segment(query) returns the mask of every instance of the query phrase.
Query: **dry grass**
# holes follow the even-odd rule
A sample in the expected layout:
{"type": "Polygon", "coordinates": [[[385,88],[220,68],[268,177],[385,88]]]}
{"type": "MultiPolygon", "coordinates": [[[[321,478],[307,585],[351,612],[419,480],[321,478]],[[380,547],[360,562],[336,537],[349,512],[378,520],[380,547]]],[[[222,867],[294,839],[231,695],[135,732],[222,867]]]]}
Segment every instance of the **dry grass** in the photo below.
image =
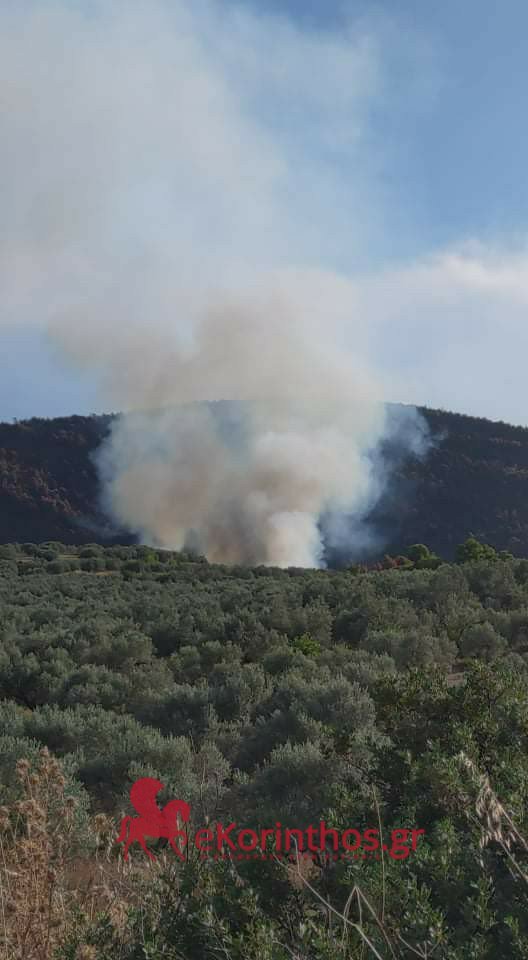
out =
{"type": "MultiPolygon", "coordinates": [[[[59,762],[44,748],[34,770],[24,758],[17,763],[17,774],[21,789],[21,799],[7,807],[0,807],[0,960],[51,960],[58,946],[66,939],[80,915],[89,920],[102,913],[108,914],[116,928],[125,928],[127,911],[134,900],[133,887],[129,880],[130,871],[123,862],[110,856],[114,830],[114,824],[102,815],[92,818],[89,827],[97,846],[95,856],[85,856],[79,851],[76,832],[76,800],[65,793],[65,779],[59,762]]],[[[96,952],[86,944],[78,949],[78,960],[91,960],[96,952]]],[[[135,870],[134,886],[137,891],[137,870],[135,870]]]]}
{"type": "MultiPolygon", "coordinates": [[[[486,773],[481,773],[473,762],[465,753],[461,752],[458,757],[459,764],[469,775],[471,780],[476,788],[475,811],[476,817],[470,814],[470,818],[479,823],[481,832],[479,847],[481,852],[492,843],[497,844],[502,850],[508,861],[513,874],[528,884],[528,876],[519,863],[514,854],[515,847],[528,853],[528,843],[524,837],[517,828],[514,822],[495,792],[486,773]]],[[[481,856],[480,863],[484,869],[484,862],[481,856]]]]}

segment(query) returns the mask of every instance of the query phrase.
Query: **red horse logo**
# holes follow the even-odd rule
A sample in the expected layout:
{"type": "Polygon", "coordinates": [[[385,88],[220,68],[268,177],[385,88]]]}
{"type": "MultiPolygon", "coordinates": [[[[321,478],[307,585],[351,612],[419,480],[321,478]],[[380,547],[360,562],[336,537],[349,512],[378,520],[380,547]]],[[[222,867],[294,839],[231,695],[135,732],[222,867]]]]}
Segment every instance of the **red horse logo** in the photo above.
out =
{"type": "Polygon", "coordinates": [[[139,842],[145,853],[152,861],[156,859],[148,849],[145,841],[145,837],[166,838],[174,852],[183,860],[184,856],[183,849],[187,842],[187,832],[178,826],[178,815],[183,823],[188,823],[190,816],[190,807],[186,802],[179,800],[170,801],[160,810],[154,797],[165,787],[160,781],[149,777],[140,779],[133,784],[130,791],[130,800],[139,817],[125,816],[121,822],[120,833],[116,841],[118,844],[125,841],[124,860],[128,859],[129,846],[135,841],[139,842]],[[176,845],[176,838],[182,842],[182,846],[176,845]]]}

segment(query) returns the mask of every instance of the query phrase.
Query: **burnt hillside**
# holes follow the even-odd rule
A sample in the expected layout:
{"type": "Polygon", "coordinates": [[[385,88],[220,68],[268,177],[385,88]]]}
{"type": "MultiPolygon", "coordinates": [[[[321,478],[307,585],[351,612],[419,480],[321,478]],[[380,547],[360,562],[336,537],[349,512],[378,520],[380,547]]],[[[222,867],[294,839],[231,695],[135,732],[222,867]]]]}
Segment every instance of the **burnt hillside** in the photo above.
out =
{"type": "MultiPolygon", "coordinates": [[[[410,456],[392,468],[392,478],[385,496],[372,513],[371,521],[384,552],[397,553],[411,543],[424,542],[443,557],[451,559],[456,545],[472,534],[500,549],[509,549],[516,555],[528,555],[528,429],[442,411],[422,409],[434,442],[423,461],[410,456]]],[[[133,541],[125,531],[116,531],[100,509],[97,472],[92,456],[108,432],[112,415],[84,417],[76,416],[48,420],[37,418],[12,424],[0,424],[0,542],[36,542],[55,540],[65,543],[133,541]]]]}

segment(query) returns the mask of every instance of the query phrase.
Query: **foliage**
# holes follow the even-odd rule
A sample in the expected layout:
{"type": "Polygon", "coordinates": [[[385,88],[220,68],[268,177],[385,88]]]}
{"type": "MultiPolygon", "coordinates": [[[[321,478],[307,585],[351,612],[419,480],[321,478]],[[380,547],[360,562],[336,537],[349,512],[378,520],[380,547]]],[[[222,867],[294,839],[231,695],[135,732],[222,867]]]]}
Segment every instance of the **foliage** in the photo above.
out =
{"type": "Polygon", "coordinates": [[[3,839],[3,883],[32,936],[21,948],[11,915],[0,913],[7,960],[52,960],[52,948],[61,960],[256,958],[314,960],[379,957],[439,956],[449,960],[520,960],[527,956],[528,798],[528,580],[526,560],[467,558],[464,563],[429,565],[425,547],[411,550],[407,563],[380,570],[328,571],[227,568],[190,555],[123,545],[74,547],[56,542],[5,546],[0,561],[0,804],[9,836],[3,839]],[[111,898],[99,892],[88,908],[66,865],[47,863],[38,883],[25,853],[28,830],[13,812],[31,813],[24,790],[38,791],[48,833],[65,834],[61,849],[75,860],[77,877],[99,870],[96,817],[103,818],[114,838],[134,780],[151,775],[164,783],[161,803],[177,797],[189,801],[194,825],[232,822],[257,829],[277,822],[296,829],[321,821],[336,829],[424,829],[425,837],[406,859],[275,862],[177,861],[160,840],[153,843],[158,865],[147,870],[140,851],[132,847],[130,873],[125,884],[115,843],[105,852],[111,898]],[[44,801],[41,749],[58,779],[59,794],[44,801]],[[58,878],[48,915],[39,908],[50,889],[37,885],[54,871],[58,878]],[[75,831],[61,808],[67,799],[75,813],[75,831]]]}

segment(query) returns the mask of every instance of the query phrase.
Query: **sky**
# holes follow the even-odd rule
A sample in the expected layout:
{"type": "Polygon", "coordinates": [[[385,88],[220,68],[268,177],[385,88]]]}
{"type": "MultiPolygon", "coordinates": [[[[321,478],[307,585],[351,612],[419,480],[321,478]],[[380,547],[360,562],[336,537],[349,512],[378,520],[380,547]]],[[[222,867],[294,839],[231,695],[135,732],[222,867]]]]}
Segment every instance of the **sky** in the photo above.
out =
{"type": "MultiPolygon", "coordinates": [[[[178,282],[177,316],[194,313],[204,287],[254,277],[259,269],[304,269],[337,276],[350,287],[346,307],[360,317],[369,361],[384,382],[387,398],[528,424],[525,361],[528,353],[528,129],[526,124],[528,7],[522,0],[389,0],[380,3],[325,0],[153,0],[149,3],[94,0],[0,0],[0,86],[5,93],[0,110],[0,420],[117,409],[125,394],[107,385],[124,379],[107,344],[150,324],[155,344],[176,310],[169,285],[178,282]]],[[[348,336],[359,337],[356,315],[348,336]]]]}

